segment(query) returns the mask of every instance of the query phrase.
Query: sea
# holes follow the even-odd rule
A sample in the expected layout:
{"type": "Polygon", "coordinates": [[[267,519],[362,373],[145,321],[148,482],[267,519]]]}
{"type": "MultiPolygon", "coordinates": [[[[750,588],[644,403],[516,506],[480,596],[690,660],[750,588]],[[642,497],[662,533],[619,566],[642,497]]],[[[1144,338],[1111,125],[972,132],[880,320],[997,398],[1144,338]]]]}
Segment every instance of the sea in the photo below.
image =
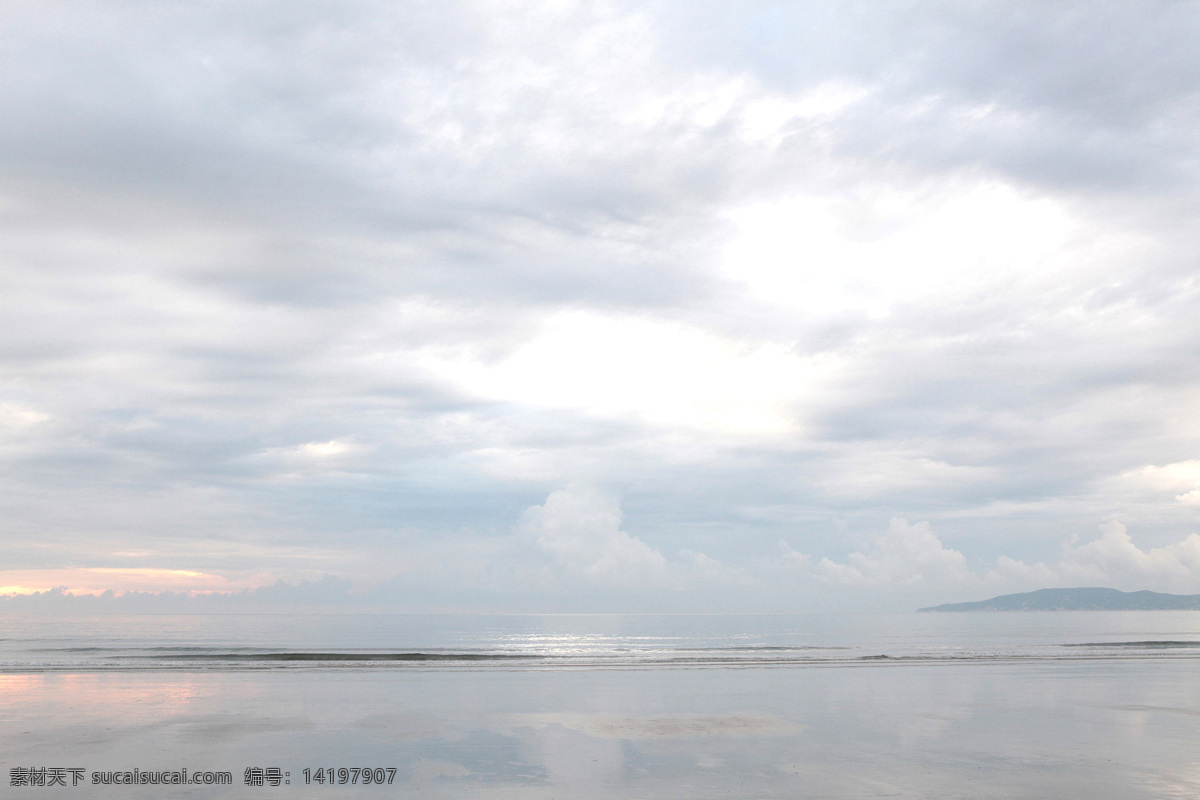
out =
{"type": "Polygon", "coordinates": [[[0,776],[10,796],[108,797],[705,798],[1200,798],[1200,611],[744,615],[512,615],[256,614],[46,616],[13,615],[0,619],[0,776]]]}

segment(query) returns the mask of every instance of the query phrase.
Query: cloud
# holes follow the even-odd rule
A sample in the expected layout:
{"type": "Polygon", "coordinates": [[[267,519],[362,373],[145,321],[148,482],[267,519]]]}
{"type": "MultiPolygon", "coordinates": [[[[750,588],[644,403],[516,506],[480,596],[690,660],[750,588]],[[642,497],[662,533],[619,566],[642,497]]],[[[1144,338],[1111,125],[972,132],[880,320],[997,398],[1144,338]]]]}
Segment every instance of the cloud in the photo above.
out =
{"type": "Polygon", "coordinates": [[[350,448],[346,443],[335,440],[324,442],[311,442],[300,445],[297,449],[302,455],[314,458],[321,459],[333,457],[347,453],[350,448]]]}
{"type": "Polygon", "coordinates": [[[894,518],[886,531],[870,537],[865,548],[850,553],[841,561],[825,558],[816,561],[781,540],[782,563],[790,569],[833,585],[868,587],[889,590],[923,588],[942,593],[990,590],[997,594],[1049,587],[1090,585],[1189,593],[1200,591],[1200,535],[1192,534],[1173,544],[1143,550],[1133,542],[1124,525],[1114,520],[1101,525],[1099,537],[1083,543],[1076,536],[1065,542],[1056,561],[1030,563],[1002,554],[990,569],[972,568],[962,553],[944,546],[928,522],[913,524],[894,518]]]}
{"type": "Polygon", "coordinates": [[[989,584],[1032,588],[1087,585],[1108,586],[1130,590],[1148,589],[1171,592],[1194,593],[1200,590],[1200,535],[1192,534],[1175,543],[1143,550],[1134,543],[1125,525],[1115,520],[1099,525],[1100,536],[1084,543],[1074,536],[1064,544],[1056,562],[1049,564],[1040,562],[1031,564],[1005,556],[999,557],[995,568],[984,577],[989,584]]]}
{"type": "Polygon", "coordinates": [[[64,591],[76,594],[100,594],[106,591],[137,591],[228,592],[242,588],[218,575],[180,569],[91,567],[25,570],[0,570],[0,594],[26,594],[46,591],[59,587],[64,591]]]}
{"type": "Polygon", "coordinates": [[[1194,5],[869,3],[553,2],[117,4],[85,0],[64,16],[37,4],[8,4],[0,17],[0,103],[0,519],[0,560],[11,570],[167,566],[243,584],[333,571],[361,582],[406,581],[419,563],[438,579],[447,608],[469,595],[479,608],[537,588],[551,607],[569,590],[593,599],[626,578],[731,604],[782,564],[820,588],[961,585],[963,564],[995,563],[996,585],[1090,575],[1186,582],[1187,549],[1146,550],[1115,540],[1053,558],[1063,532],[1115,517],[1157,543],[1185,541],[1196,526],[1199,371],[1200,283],[1194,274],[1200,15],[1194,5]],[[866,540],[851,554],[834,554],[824,535],[834,518],[866,540]]]}
{"type": "Polygon", "coordinates": [[[48,415],[38,412],[6,404],[0,404],[0,427],[16,430],[21,430],[35,426],[50,419],[48,415]]]}
{"type": "Polygon", "coordinates": [[[1178,542],[1161,547],[1144,550],[1135,545],[1122,523],[1113,521],[1100,526],[1101,536],[1082,544],[1075,538],[1065,543],[1057,561],[1050,563],[1037,562],[1032,564],[1006,556],[1001,556],[992,570],[982,577],[987,586],[1008,591],[1017,591],[1056,586],[1105,586],[1129,590],[1148,589],[1167,592],[1194,593],[1200,591],[1200,535],[1192,534],[1178,542]]]}
{"type": "Polygon", "coordinates": [[[102,592],[71,589],[63,585],[44,590],[0,593],[0,606],[7,611],[82,613],[227,613],[247,610],[316,609],[333,607],[360,608],[364,606],[363,598],[349,595],[351,581],[328,574],[319,580],[293,583],[280,580],[268,585],[231,591],[179,590],[108,589],[102,592]]]}
{"type": "Polygon", "coordinates": [[[1191,505],[1193,506],[1200,505],[1200,487],[1199,487],[1175,497],[1176,501],[1185,505],[1191,505]]]}
{"type": "Polygon", "coordinates": [[[1101,537],[1084,544],[1070,543],[1064,548],[1058,568],[1060,580],[1080,582],[1086,581],[1126,587],[1142,587],[1148,585],[1196,591],[1200,586],[1200,535],[1192,534],[1181,541],[1161,547],[1142,550],[1134,544],[1124,525],[1116,520],[1100,525],[1101,537]]]}
{"type": "Polygon", "coordinates": [[[820,580],[835,584],[870,586],[910,587],[919,585],[944,587],[967,582],[971,579],[965,556],[960,552],[944,547],[927,521],[910,525],[906,520],[893,518],[886,532],[871,537],[866,548],[849,554],[843,563],[823,558],[813,566],[808,558],[788,548],[783,557],[792,564],[804,568],[809,566],[820,580]]]}
{"type": "Polygon", "coordinates": [[[822,382],[837,369],[829,358],[805,358],[776,345],[749,345],[714,336],[690,326],[624,315],[606,316],[578,311],[564,311],[547,319],[538,335],[501,359],[430,359],[428,367],[472,393],[535,407],[564,408],[600,418],[631,418],[651,425],[745,436],[785,434],[795,426],[794,409],[804,396],[817,392],[822,382]]]}
{"type": "Polygon", "coordinates": [[[1116,482],[1123,488],[1158,497],[1165,493],[1183,492],[1174,495],[1175,502],[1189,506],[1200,505],[1200,460],[1189,460],[1167,464],[1163,466],[1151,465],[1120,475],[1116,482]]]}
{"type": "Polygon", "coordinates": [[[1061,579],[1055,570],[1040,562],[1031,565],[1007,556],[997,557],[996,566],[985,576],[995,585],[1010,588],[1017,587],[1021,589],[1032,588],[1047,588],[1061,585],[1061,579]]]}
{"type": "Polygon", "coordinates": [[[569,572],[597,582],[636,584],[643,581],[660,582],[667,576],[667,561],[661,553],[621,529],[622,514],[619,500],[595,488],[573,483],[567,488],[550,493],[543,505],[530,507],[522,515],[521,526],[527,535],[534,537],[536,544],[558,564],[569,572]]]}
{"type": "Polygon", "coordinates": [[[720,59],[754,75],[769,86],[794,88],[834,79],[869,86],[873,93],[844,124],[842,146],[859,154],[884,154],[935,169],[974,165],[1019,175],[1027,181],[1058,186],[1145,187],[1175,183],[1161,168],[1194,149],[1176,120],[1194,117],[1194,89],[1200,69],[1185,44],[1200,26],[1193,9],[1183,4],[1162,3],[1136,8],[1114,5],[1099,9],[1087,3],[952,6],[936,4],[878,6],[868,2],[850,2],[827,8],[793,4],[731,8],[717,2],[657,5],[684,43],[672,49],[675,57],[697,65],[720,59]],[[1161,149],[1149,153],[1138,144],[1154,138],[1161,149]]]}
{"type": "Polygon", "coordinates": [[[811,559],[808,555],[795,550],[790,545],[787,541],[781,539],[778,543],[783,563],[789,567],[801,569],[807,569],[811,564],[811,559]]]}

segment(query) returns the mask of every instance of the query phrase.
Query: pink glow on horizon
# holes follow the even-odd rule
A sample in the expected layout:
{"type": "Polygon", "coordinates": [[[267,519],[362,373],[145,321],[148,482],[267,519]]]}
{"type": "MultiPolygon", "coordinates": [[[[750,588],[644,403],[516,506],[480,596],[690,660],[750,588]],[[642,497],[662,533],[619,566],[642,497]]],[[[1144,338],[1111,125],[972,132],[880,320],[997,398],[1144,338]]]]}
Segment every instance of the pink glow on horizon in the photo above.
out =
{"type": "Polygon", "coordinates": [[[100,595],[109,590],[118,595],[133,591],[148,592],[161,592],[168,591],[195,594],[225,593],[255,588],[264,584],[261,577],[232,581],[220,575],[189,570],[153,568],[74,567],[53,569],[0,570],[0,595],[22,595],[49,591],[57,588],[74,595],[100,595]]]}

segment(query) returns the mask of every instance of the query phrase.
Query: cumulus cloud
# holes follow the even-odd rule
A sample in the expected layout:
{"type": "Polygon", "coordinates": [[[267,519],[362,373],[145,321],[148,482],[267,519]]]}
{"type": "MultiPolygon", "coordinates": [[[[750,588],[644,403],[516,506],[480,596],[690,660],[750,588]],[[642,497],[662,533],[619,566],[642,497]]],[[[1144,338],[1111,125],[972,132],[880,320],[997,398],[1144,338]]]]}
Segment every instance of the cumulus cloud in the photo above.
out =
{"type": "Polygon", "coordinates": [[[1134,543],[1125,526],[1114,520],[1099,526],[1100,536],[1085,542],[1074,536],[1065,543],[1056,561],[1030,563],[1002,554],[990,568],[971,568],[962,552],[945,547],[928,522],[913,524],[893,518],[888,530],[871,537],[864,549],[850,553],[841,561],[825,558],[815,560],[780,541],[784,565],[829,584],[889,589],[923,587],[942,592],[989,589],[998,593],[1061,586],[1111,586],[1130,590],[1147,589],[1162,591],[1193,592],[1200,590],[1200,535],[1192,534],[1173,544],[1143,550],[1134,543]]]}
{"type": "Polygon", "coordinates": [[[991,584],[1006,589],[1047,588],[1061,585],[1061,580],[1055,570],[1040,562],[1031,564],[1006,556],[999,556],[995,566],[985,577],[991,584]]]}
{"type": "MultiPolygon", "coordinates": [[[[927,522],[909,524],[906,520],[893,518],[887,531],[871,537],[865,550],[850,553],[842,563],[824,557],[811,567],[815,575],[821,580],[837,584],[868,586],[892,586],[909,587],[919,585],[951,586],[971,579],[963,553],[944,547],[927,522]]],[[[810,567],[811,561],[807,557],[793,551],[789,547],[783,557],[795,566],[810,567]]]]}
{"type": "Polygon", "coordinates": [[[1138,470],[1124,474],[1118,479],[1121,483],[1144,492],[1160,496],[1164,493],[1173,493],[1175,502],[1188,506],[1200,506],[1200,460],[1189,460],[1167,464],[1163,466],[1149,465],[1138,470]]]}
{"type": "Polygon", "coordinates": [[[1116,520],[1101,524],[1099,537],[1083,543],[1074,537],[1065,544],[1057,563],[1049,566],[1041,563],[1031,565],[1005,558],[997,567],[1000,574],[1045,584],[1064,585],[1101,585],[1129,589],[1150,588],[1167,591],[1194,592],[1200,590],[1200,535],[1191,534],[1182,540],[1165,546],[1143,550],[1134,543],[1125,526],[1116,520]]]}
{"type": "Polygon", "coordinates": [[[687,548],[681,549],[669,556],[622,529],[622,511],[620,498],[595,486],[578,482],[551,493],[543,504],[530,507],[522,514],[519,531],[522,540],[533,544],[553,565],[552,572],[572,578],[583,578],[594,586],[634,588],[649,596],[668,597],[691,591],[710,591],[757,585],[760,579],[751,568],[729,565],[705,553],[687,548]]]}
{"type": "Polygon", "coordinates": [[[600,582],[634,583],[646,580],[661,580],[667,575],[667,560],[659,551],[621,529],[622,515],[619,499],[596,488],[580,484],[572,484],[566,488],[551,493],[543,505],[529,507],[522,516],[522,527],[555,562],[569,572],[600,582]]]}
{"type": "Polygon", "coordinates": [[[1197,488],[1174,497],[1176,501],[1185,505],[1200,506],[1200,487],[1197,488]]]}

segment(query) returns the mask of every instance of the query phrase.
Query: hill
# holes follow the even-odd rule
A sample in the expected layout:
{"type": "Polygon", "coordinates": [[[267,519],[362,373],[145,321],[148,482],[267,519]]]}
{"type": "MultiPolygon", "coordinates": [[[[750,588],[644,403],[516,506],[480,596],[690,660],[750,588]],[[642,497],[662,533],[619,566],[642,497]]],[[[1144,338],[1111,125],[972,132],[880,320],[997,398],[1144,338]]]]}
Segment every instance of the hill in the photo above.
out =
{"type": "Polygon", "coordinates": [[[1125,592],[1109,588],[1077,588],[1045,589],[1030,592],[1004,595],[981,601],[946,604],[918,609],[922,612],[1011,611],[1100,610],[1200,610],[1200,595],[1177,595],[1147,591],[1125,592]]]}

